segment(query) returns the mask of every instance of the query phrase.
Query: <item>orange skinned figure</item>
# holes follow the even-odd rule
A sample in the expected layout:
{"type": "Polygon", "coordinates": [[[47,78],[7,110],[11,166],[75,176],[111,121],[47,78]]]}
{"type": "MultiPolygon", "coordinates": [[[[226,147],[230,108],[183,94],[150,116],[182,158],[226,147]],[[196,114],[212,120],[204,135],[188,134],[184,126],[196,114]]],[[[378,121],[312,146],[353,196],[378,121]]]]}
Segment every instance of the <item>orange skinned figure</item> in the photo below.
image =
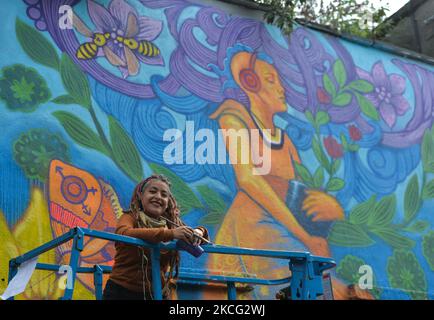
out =
{"type": "MultiPolygon", "coordinates": [[[[328,243],[324,237],[310,234],[301,224],[285,202],[290,182],[295,179],[294,162],[301,163],[297,150],[291,141],[273,122],[273,116],[278,113],[287,111],[285,93],[274,65],[257,58],[256,54],[243,51],[235,54],[231,61],[231,71],[236,83],[249,96],[250,108],[232,99],[225,100],[210,117],[218,121],[220,128],[227,130],[229,141],[234,141],[230,135],[241,129],[260,129],[260,145],[264,148],[269,148],[271,165],[269,173],[264,175],[254,175],[255,162],[251,158],[248,163],[239,163],[241,151],[226,145],[230,160],[235,172],[238,191],[217,233],[215,240],[215,244],[264,249],[270,249],[300,251],[308,251],[315,255],[328,257],[330,255],[328,243]]],[[[276,279],[290,276],[288,264],[265,258],[242,256],[214,255],[209,256],[208,269],[212,272],[217,272],[255,275],[259,278],[276,279]]],[[[334,197],[319,190],[306,190],[306,196],[302,203],[302,209],[313,223],[328,222],[344,219],[344,210],[334,197]]],[[[264,286],[253,292],[241,291],[243,287],[238,288],[238,299],[250,299],[268,296],[277,289],[264,286]]],[[[339,281],[333,280],[334,294],[335,299],[349,299],[347,287],[339,281]]],[[[217,288],[205,291],[204,296],[210,299],[225,299],[226,288],[217,288]]]]}

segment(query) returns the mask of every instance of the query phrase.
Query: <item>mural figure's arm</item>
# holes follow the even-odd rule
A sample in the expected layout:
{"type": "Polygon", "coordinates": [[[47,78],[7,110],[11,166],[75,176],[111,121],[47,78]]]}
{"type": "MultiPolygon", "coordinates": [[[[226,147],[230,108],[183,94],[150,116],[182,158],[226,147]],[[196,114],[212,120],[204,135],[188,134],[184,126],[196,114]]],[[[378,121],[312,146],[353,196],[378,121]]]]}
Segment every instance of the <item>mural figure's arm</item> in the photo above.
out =
{"type": "MultiPolygon", "coordinates": [[[[248,164],[237,164],[237,159],[241,159],[241,149],[234,150],[227,145],[228,153],[236,175],[239,188],[249,196],[256,203],[267,211],[280,223],[287,228],[290,232],[307,246],[311,252],[317,255],[325,256],[329,256],[328,246],[326,240],[322,238],[312,236],[302,227],[283,201],[279,197],[268,183],[262,176],[253,174],[254,170],[254,166],[251,157],[248,164]]],[[[219,118],[220,127],[227,130],[230,141],[237,138],[230,135],[237,135],[236,131],[247,128],[247,125],[239,118],[232,114],[223,114],[219,118]],[[236,129],[232,131],[228,129],[236,129]]]]}

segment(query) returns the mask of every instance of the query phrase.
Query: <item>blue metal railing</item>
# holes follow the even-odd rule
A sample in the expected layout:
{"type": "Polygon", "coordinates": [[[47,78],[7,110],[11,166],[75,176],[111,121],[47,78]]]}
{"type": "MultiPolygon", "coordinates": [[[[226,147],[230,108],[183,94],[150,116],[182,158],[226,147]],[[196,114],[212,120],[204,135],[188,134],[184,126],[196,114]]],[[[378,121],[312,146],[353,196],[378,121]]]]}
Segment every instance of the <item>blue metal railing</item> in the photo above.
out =
{"type": "MultiPolygon", "coordinates": [[[[271,280],[248,277],[242,277],[184,272],[179,273],[179,279],[189,281],[223,283],[227,285],[228,291],[228,300],[236,300],[236,283],[267,285],[278,285],[289,283],[291,291],[291,298],[295,300],[311,300],[323,295],[322,275],[325,270],[333,268],[336,264],[331,258],[313,256],[308,252],[299,252],[268,250],[212,245],[203,245],[204,253],[215,254],[246,255],[288,260],[291,277],[271,280]]],[[[20,265],[25,262],[68,241],[73,241],[69,266],[72,273],[69,278],[73,284],[66,287],[63,299],[68,300],[72,298],[77,273],[93,273],[96,299],[102,299],[102,292],[103,274],[112,272],[111,266],[96,265],[92,267],[80,267],[79,262],[80,253],[84,248],[84,236],[118,242],[147,248],[151,250],[152,281],[153,295],[156,300],[162,300],[162,292],[159,267],[153,266],[160,266],[160,250],[178,250],[175,242],[152,244],[139,239],[85,228],[75,227],[65,234],[26,253],[9,261],[9,283],[16,274],[20,265]]],[[[58,271],[61,265],[37,263],[36,269],[58,271]]]]}

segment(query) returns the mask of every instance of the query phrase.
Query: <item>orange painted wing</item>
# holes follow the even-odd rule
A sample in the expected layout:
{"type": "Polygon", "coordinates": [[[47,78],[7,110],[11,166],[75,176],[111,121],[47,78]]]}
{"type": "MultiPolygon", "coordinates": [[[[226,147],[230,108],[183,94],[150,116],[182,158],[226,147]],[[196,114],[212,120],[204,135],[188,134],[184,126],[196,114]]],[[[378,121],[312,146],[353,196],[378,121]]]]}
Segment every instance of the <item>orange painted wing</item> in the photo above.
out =
{"type": "MultiPolygon", "coordinates": [[[[110,185],[100,179],[96,179],[91,173],[75,167],[58,160],[53,160],[50,165],[49,178],[49,208],[52,228],[55,238],[77,226],[101,231],[114,232],[118,217],[123,213],[116,194],[110,185]]],[[[104,240],[85,237],[84,250],[80,253],[80,266],[92,266],[96,264],[112,265],[115,252],[114,243],[104,240]]],[[[61,263],[65,264],[69,263],[72,241],[58,247],[61,258],[61,263]]],[[[83,281],[89,288],[93,288],[93,280],[92,275],[79,274],[79,279],[83,281]]]]}

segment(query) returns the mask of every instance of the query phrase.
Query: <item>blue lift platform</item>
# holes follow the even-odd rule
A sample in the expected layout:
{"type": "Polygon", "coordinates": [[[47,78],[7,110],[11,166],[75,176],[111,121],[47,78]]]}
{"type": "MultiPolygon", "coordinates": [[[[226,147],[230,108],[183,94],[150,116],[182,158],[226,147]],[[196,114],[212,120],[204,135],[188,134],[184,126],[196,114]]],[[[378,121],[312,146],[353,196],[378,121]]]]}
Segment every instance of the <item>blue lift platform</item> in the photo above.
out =
{"type": "MultiPolygon", "coordinates": [[[[190,272],[180,272],[178,280],[201,283],[222,283],[227,285],[228,300],[236,300],[236,283],[263,285],[280,285],[289,284],[291,300],[316,300],[324,296],[323,279],[323,272],[336,266],[335,262],[330,258],[314,256],[307,252],[298,252],[274,250],[265,250],[215,245],[202,245],[205,253],[210,254],[221,254],[254,256],[288,260],[288,265],[291,272],[291,277],[270,280],[253,277],[240,277],[190,272]]],[[[26,253],[9,261],[9,272],[8,281],[10,282],[17,273],[21,264],[38,256],[45,252],[53,249],[62,244],[72,240],[73,242],[69,265],[69,269],[72,273],[69,278],[73,284],[66,287],[62,300],[71,300],[74,288],[77,273],[92,273],[94,277],[95,295],[97,300],[101,300],[103,291],[103,274],[111,273],[111,266],[97,265],[93,267],[80,267],[79,262],[80,253],[84,248],[84,237],[96,238],[138,246],[150,249],[151,255],[153,296],[155,300],[162,300],[162,292],[159,268],[154,266],[160,266],[160,250],[179,250],[176,246],[176,242],[152,244],[136,238],[83,228],[75,227],[65,234],[26,253]]],[[[39,270],[59,271],[62,265],[37,263],[35,268],[39,270]]]]}

